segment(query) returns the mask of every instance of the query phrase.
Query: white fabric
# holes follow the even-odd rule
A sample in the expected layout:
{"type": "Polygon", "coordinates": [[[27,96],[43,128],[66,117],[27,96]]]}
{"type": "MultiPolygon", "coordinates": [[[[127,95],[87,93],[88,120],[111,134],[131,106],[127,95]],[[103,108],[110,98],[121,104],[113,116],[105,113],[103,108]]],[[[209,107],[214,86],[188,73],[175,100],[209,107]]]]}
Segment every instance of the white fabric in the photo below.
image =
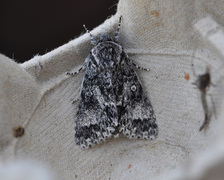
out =
{"type": "Polygon", "coordinates": [[[47,168],[35,162],[29,161],[21,161],[19,162],[8,162],[4,164],[0,164],[0,176],[1,180],[42,180],[55,180],[56,177],[53,178],[53,176],[47,169],[47,168]]]}
{"type": "Polygon", "coordinates": [[[223,139],[223,132],[224,115],[221,111],[224,107],[223,100],[224,92],[223,69],[224,65],[223,50],[224,44],[217,45],[216,40],[209,38],[211,34],[203,35],[200,25],[194,25],[202,19],[207,17],[219,27],[217,32],[212,30],[212,34],[223,32],[224,18],[224,1],[198,0],[181,0],[168,1],[158,0],[121,0],[118,5],[117,13],[91,32],[95,37],[108,32],[113,35],[117,27],[119,16],[122,15],[122,23],[120,31],[119,42],[124,48],[132,60],[140,66],[150,68],[149,72],[136,70],[139,75],[145,90],[151,100],[157,119],[159,130],[159,135],[157,139],[151,142],[143,140],[130,140],[124,137],[113,139],[87,150],[82,150],[74,142],[74,122],[77,108],[77,104],[73,105],[71,102],[79,97],[80,87],[84,73],[80,73],[74,77],[66,76],[65,72],[78,70],[82,65],[91,48],[90,37],[86,34],[42,56],[37,56],[25,63],[19,65],[3,55],[0,55],[0,158],[2,162],[15,159],[20,160],[29,158],[40,161],[56,173],[58,178],[63,180],[76,179],[171,179],[204,179],[213,177],[207,175],[217,174],[221,176],[224,168],[223,139]],[[204,120],[204,116],[199,91],[192,83],[196,80],[192,67],[192,62],[197,75],[205,72],[206,66],[210,67],[213,86],[207,91],[212,95],[215,105],[217,118],[215,120],[211,99],[208,95],[208,104],[212,115],[210,124],[207,129],[199,132],[199,128],[204,120]],[[19,138],[13,137],[13,128],[19,126],[25,127],[25,135],[19,138]],[[188,168],[181,165],[188,161],[188,168]],[[186,79],[189,74],[190,80],[186,79]]]}

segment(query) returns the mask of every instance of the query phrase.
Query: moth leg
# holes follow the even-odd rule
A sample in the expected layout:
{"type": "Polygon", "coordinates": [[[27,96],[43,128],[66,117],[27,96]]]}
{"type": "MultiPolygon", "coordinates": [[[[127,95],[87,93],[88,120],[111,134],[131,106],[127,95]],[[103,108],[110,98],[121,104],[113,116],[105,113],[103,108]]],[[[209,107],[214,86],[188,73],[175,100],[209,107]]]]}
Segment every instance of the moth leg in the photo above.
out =
{"type": "Polygon", "coordinates": [[[122,16],[120,16],[118,26],[114,36],[114,41],[117,42],[119,35],[120,28],[121,24],[121,20],[122,16]]]}
{"type": "Polygon", "coordinates": [[[209,83],[214,87],[216,87],[216,85],[211,82],[209,83]]]}
{"type": "Polygon", "coordinates": [[[205,119],[199,130],[200,131],[205,128],[205,127],[208,123],[208,117],[206,113],[205,119]]]}
{"type": "Polygon", "coordinates": [[[210,121],[209,117],[208,108],[206,97],[206,93],[205,92],[201,92],[201,99],[202,103],[205,116],[205,117],[204,121],[199,130],[200,132],[206,125],[207,127],[208,122],[210,121]]]}
{"type": "Polygon", "coordinates": [[[81,71],[85,69],[85,65],[83,65],[78,71],[74,72],[66,72],[66,75],[75,75],[79,73],[81,71]]]}
{"type": "Polygon", "coordinates": [[[80,101],[80,98],[77,99],[72,101],[72,104],[74,104],[79,101],[80,101]]]}
{"type": "Polygon", "coordinates": [[[150,71],[150,69],[141,67],[136,64],[132,61],[132,64],[138,69],[146,71],[150,71]]]}
{"type": "Polygon", "coordinates": [[[215,107],[215,103],[211,94],[207,94],[210,96],[213,108],[213,112],[214,112],[215,119],[217,119],[216,108],[215,107]]]}

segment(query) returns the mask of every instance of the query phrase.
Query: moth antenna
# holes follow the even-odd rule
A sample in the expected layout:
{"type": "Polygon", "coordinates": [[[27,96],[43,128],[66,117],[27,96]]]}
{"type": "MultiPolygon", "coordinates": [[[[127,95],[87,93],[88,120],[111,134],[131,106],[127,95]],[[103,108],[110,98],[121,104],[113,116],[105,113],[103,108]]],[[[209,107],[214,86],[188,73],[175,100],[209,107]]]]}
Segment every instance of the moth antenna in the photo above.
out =
{"type": "Polygon", "coordinates": [[[92,44],[95,45],[97,44],[97,41],[89,31],[84,24],[83,26],[86,31],[86,33],[88,33],[90,35],[91,41],[92,44]]]}
{"type": "Polygon", "coordinates": [[[192,63],[192,67],[193,75],[196,77],[197,76],[194,68],[194,63],[195,59],[194,58],[194,53],[195,55],[194,50],[191,56],[192,63]]]}
{"type": "Polygon", "coordinates": [[[120,16],[119,21],[119,22],[116,32],[115,31],[114,41],[117,42],[120,28],[121,24],[121,20],[122,16],[120,16]]]}
{"type": "Polygon", "coordinates": [[[210,67],[208,65],[206,68],[206,73],[210,73],[210,67]]]}

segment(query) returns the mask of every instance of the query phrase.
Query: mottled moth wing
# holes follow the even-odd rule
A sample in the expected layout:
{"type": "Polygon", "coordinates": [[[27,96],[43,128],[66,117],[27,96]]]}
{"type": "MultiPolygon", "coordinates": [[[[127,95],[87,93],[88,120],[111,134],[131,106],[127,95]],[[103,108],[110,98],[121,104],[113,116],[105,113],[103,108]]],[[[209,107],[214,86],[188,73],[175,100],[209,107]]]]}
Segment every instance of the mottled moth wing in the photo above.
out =
{"type": "Polygon", "coordinates": [[[103,61],[102,57],[98,57],[94,56],[95,52],[94,48],[91,54],[86,58],[87,65],[86,72],[82,84],[81,97],[78,110],[77,115],[75,130],[75,138],[77,144],[84,148],[89,147],[93,144],[100,143],[98,142],[103,141],[107,138],[110,137],[115,130],[115,128],[118,124],[117,117],[117,109],[115,101],[115,97],[111,80],[112,80],[112,73],[107,64],[103,61]]]}
{"type": "Polygon", "coordinates": [[[119,31],[121,23],[121,18],[120,16],[118,28],[113,39],[107,35],[101,35],[97,41],[88,30],[84,27],[91,38],[91,42],[94,46],[86,60],[82,68],[80,68],[78,72],[66,73],[72,75],[76,74],[86,67],[86,71],[83,80],[81,90],[81,96],[78,109],[75,130],[75,138],[78,145],[85,148],[104,140],[109,137],[118,135],[118,134],[122,133],[131,138],[137,138],[152,139],[158,135],[158,128],[156,123],[156,119],[150,102],[144,93],[141,83],[136,73],[133,68],[134,65],[139,68],[145,70],[145,68],[141,68],[131,62],[121,45],[117,43],[119,31]]]}
{"type": "Polygon", "coordinates": [[[115,88],[116,99],[117,103],[119,127],[120,131],[121,132],[130,138],[136,138],[153,139],[157,136],[158,132],[158,127],[156,123],[156,118],[151,104],[149,100],[144,93],[141,83],[134,69],[132,63],[125,52],[123,51],[121,55],[121,59],[120,66],[118,66],[116,71],[115,88]]]}

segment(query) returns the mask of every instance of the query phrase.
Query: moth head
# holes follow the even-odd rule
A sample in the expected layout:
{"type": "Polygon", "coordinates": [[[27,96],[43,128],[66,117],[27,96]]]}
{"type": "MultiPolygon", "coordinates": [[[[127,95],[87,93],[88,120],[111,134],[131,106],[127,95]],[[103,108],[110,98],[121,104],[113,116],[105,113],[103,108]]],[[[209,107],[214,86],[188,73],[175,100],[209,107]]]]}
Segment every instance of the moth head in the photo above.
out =
{"type": "Polygon", "coordinates": [[[98,44],[99,43],[106,41],[112,41],[117,42],[120,28],[121,24],[121,20],[122,16],[120,16],[118,25],[117,29],[113,38],[112,38],[106,34],[99,36],[101,37],[97,40],[89,31],[84,24],[83,26],[86,31],[90,36],[91,40],[91,44],[95,45],[94,46],[98,44]]]}
{"type": "Polygon", "coordinates": [[[97,40],[97,44],[102,42],[109,41],[113,41],[113,39],[109,36],[106,34],[104,34],[100,36],[98,42],[97,40]]]}

